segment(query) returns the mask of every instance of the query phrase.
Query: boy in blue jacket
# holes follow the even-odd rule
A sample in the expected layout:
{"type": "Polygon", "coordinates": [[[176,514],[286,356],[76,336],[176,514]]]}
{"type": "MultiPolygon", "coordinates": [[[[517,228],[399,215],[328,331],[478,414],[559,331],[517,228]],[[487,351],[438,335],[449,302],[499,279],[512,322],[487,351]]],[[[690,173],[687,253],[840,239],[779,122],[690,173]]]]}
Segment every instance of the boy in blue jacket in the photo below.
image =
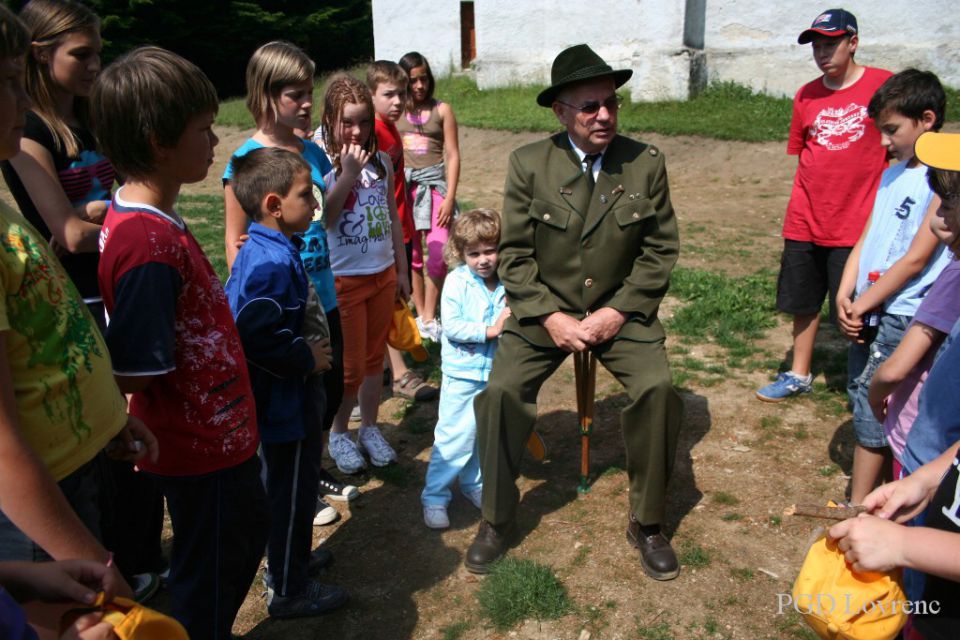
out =
{"type": "Polygon", "coordinates": [[[421,498],[425,523],[429,528],[440,529],[450,527],[446,508],[452,497],[451,486],[458,480],[463,495],[479,510],[482,496],[480,464],[476,441],[476,423],[473,400],[486,386],[497,342],[510,311],[506,305],[504,288],[497,274],[500,215],[491,209],[478,209],[461,214],[454,223],[444,251],[446,261],[451,268],[441,298],[441,310],[445,328],[441,338],[443,375],[435,438],[421,498]]]}
{"type": "Polygon", "coordinates": [[[328,342],[309,343],[302,338],[308,282],[299,252],[300,234],[308,228],[318,204],[314,197],[309,164],[300,156],[277,147],[265,147],[233,159],[233,189],[242,209],[253,219],[248,238],[235,259],[225,290],[237,324],[248,365],[261,437],[261,455],[266,468],[266,487],[271,520],[267,549],[268,612],[272,617],[285,618],[323,614],[344,604],[349,596],[342,587],[321,584],[310,578],[313,517],[318,497],[319,466],[322,438],[321,416],[317,414],[317,404],[306,400],[305,375],[330,369],[331,356],[328,342]]]}

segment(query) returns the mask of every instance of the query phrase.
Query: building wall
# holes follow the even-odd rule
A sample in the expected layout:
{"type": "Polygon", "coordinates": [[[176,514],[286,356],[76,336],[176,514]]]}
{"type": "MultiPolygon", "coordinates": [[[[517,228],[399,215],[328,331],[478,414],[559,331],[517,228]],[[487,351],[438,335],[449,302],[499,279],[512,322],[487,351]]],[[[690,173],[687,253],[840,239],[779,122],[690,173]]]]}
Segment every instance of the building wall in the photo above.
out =
{"type": "MultiPolygon", "coordinates": [[[[480,89],[519,83],[544,85],[549,82],[551,60],[566,46],[586,42],[615,68],[632,68],[635,75],[627,86],[634,100],[684,99],[702,82],[733,81],[776,95],[792,95],[799,86],[818,75],[809,45],[797,45],[796,38],[823,7],[807,2],[777,3],[763,0],[597,0],[590,4],[546,0],[474,0],[477,58],[473,64],[480,89]]],[[[845,0],[841,4],[857,16],[862,39],[857,55],[858,62],[897,71],[912,66],[935,71],[945,84],[960,88],[960,21],[955,0],[845,0]]],[[[413,48],[426,55],[438,76],[459,69],[460,49],[459,0],[372,0],[376,56],[394,60],[413,48]]]]}
{"type": "Polygon", "coordinates": [[[461,48],[460,39],[460,0],[372,0],[372,6],[375,52],[375,58],[396,61],[406,53],[416,50],[426,57],[435,75],[444,76],[460,69],[461,48]]]}

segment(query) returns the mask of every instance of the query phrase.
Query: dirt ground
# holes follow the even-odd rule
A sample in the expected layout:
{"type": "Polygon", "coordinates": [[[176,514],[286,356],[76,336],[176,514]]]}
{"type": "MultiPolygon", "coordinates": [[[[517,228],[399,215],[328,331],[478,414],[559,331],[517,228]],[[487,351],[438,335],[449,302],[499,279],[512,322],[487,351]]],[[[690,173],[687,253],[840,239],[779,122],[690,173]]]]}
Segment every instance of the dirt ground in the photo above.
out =
{"type": "MultiPolygon", "coordinates": [[[[808,637],[797,617],[778,610],[777,594],[789,592],[814,524],[779,517],[787,505],[843,497],[849,467],[851,439],[848,416],[826,413],[810,398],[774,407],[754,400],[753,391],[768,380],[770,372],[730,370],[724,382],[703,388],[691,383],[683,393],[685,417],[669,498],[667,527],[685,563],[678,580],[660,584],[643,576],[635,551],[624,541],[628,489],[617,415],[626,401],[616,382],[602,369],[597,384],[596,427],[592,445],[594,481],[591,493],[576,493],[579,457],[572,366],[569,361],[545,384],[540,396],[538,426],[550,450],[545,462],[526,461],[520,481],[522,542],[509,553],[550,565],[575,601],[574,612],[557,621],[529,621],[503,634],[481,619],[475,595],[481,581],[462,569],[463,553],[475,534],[479,513],[458,495],[451,506],[452,528],[440,533],[424,528],[418,499],[431,447],[437,402],[410,407],[386,395],[380,413],[386,435],[399,452],[400,463],[388,474],[357,476],[362,497],[351,505],[335,504],[343,517],[334,525],[315,529],[316,540],[332,550],[337,560],[324,578],[349,588],[352,599],[347,608],[318,620],[269,621],[259,583],[251,590],[235,630],[252,640],[290,638],[580,638],[759,638],[808,637]]],[[[777,267],[782,219],[795,165],[780,143],[755,144],[651,135],[643,137],[666,153],[674,205],[681,224],[681,265],[740,275],[777,267]]],[[[508,152],[544,135],[461,129],[463,168],[459,198],[473,205],[500,208],[508,152]]],[[[249,133],[224,129],[211,178],[187,192],[219,194],[223,162],[249,133]]],[[[788,328],[782,323],[759,345],[781,360],[790,341],[788,328]]],[[[718,354],[712,344],[685,344],[690,356],[709,361],[718,354]]],[[[666,318],[678,302],[668,297],[660,314],[666,318]]]]}
{"type": "MultiPolygon", "coordinates": [[[[479,513],[457,494],[450,509],[452,528],[438,533],[423,526],[419,498],[431,446],[437,401],[411,406],[386,394],[379,414],[385,435],[399,452],[399,463],[386,472],[352,477],[363,495],[351,504],[334,503],[342,517],[332,526],[315,528],[315,542],[331,549],[337,559],[322,579],[348,587],[352,602],[341,610],[319,619],[275,621],[268,619],[260,581],[255,581],[234,630],[250,640],[333,638],[422,639],[530,639],[811,638],[796,615],[778,611],[778,593],[789,593],[814,523],[780,516],[788,504],[842,498],[849,473],[852,437],[848,414],[826,410],[814,397],[774,406],[755,401],[753,391],[770,379],[771,371],[730,369],[723,381],[708,387],[689,382],[682,394],[686,410],[669,497],[666,527],[685,564],[677,580],[661,584],[643,576],[636,553],[626,542],[627,485],[618,415],[626,400],[617,383],[602,368],[598,379],[595,429],[592,444],[594,482],[590,493],[577,494],[579,456],[572,366],[569,359],[545,385],[540,395],[538,428],[549,447],[545,462],[525,461],[520,480],[522,542],[509,553],[550,565],[573,599],[574,611],[557,621],[528,621],[506,632],[497,632],[480,615],[475,595],[482,580],[464,571],[461,561],[478,525],[479,513]]],[[[758,144],[651,135],[643,137],[666,153],[673,199],[681,230],[681,265],[739,275],[777,267],[782,219],[796,162],[779,143],[758,144]]],[[[462,168],[460,200],[475,206],[500,208],[507,156],[515,147],[544,137],[538,133],[517,134],[461,128],[462,168]]],[[[185,189],[185,193],[219,194],[224,162],[251,132],[222,129],[216,163],[205,182],[185,189]]],[[[790,343],[788,326],[782,322],[758,345],[779,363],[790,343]]],[[[689,358],[717,362],[721,352],[709,342],[685,343],[668,336],[668,347],[684,346],[689,358]]],[[[666,298],[660,316],[668,319],[678,301],[666,298]]],[[[842,346],[828,334],[828,351],[842,346]]],[[[152,606],[165,607],[162,593],[152,606]]]]}

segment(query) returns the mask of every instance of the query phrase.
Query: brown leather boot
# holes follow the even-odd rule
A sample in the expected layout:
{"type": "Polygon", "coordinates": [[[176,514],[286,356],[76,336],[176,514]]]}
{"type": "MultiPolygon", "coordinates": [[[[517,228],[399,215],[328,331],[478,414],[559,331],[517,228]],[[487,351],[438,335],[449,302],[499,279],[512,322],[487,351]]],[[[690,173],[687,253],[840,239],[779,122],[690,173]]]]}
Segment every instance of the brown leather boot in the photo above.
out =
{"type": "Polygon", "coordinates": [[[661,532],[659,525],[642,526],[631,512],[629,519],[626,536],[631,545],[638,549],[642,568],[645,573],[653,579],[662,581],[674,579],[678,576],[680,568],[676,555],[669,542],[661,532]]]}
{"type": "Polygon", "coordinates": [[[467,551],[464,563],[466,567],[470,572],[478,574],[485,574],[489,572],[490,565],[504,554],[509,547],[516,533],[516,526],[514,521],[497,526],[493,525],[485,520],[481,520],[477,535],[467,551]]]}

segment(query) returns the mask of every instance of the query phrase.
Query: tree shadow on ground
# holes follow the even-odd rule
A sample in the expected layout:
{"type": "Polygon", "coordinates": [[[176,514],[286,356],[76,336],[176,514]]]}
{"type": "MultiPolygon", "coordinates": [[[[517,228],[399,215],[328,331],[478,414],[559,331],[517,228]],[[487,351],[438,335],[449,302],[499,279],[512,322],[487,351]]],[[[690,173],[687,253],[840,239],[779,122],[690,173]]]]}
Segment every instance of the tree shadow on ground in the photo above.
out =
{"type": "MultiPolygon", "coordinates": [[[[548,457],[544,464],[525,459],[521,474],[528,480],[540,481],[536,486],[523,494],[518,514],[522,537],[526,536],[539,526],[544,517],[578,498],[581,445],[576,412],[561,410],[539,415],[537,426],[547,443],[548,457]]],[[[683,391],[684,413],[672,477],[668,487],[665,532],[671,534],[702,497],[702,492],[697,488],[690,451],[704,436],[710,428],[710,417],[706,397],[683,391]]],[[[618,393],[597,401],[594,416],[594,429],[590,439],[591,471],[590,477],[591,487],[599,478],[613,474],[626,474],[624,445],[620,424],[620,411],[629,403],[625,393],[618,393]]],[[[608,508],[622,511],[625,527],[629,506],[627,492],[608,508]]]]}

